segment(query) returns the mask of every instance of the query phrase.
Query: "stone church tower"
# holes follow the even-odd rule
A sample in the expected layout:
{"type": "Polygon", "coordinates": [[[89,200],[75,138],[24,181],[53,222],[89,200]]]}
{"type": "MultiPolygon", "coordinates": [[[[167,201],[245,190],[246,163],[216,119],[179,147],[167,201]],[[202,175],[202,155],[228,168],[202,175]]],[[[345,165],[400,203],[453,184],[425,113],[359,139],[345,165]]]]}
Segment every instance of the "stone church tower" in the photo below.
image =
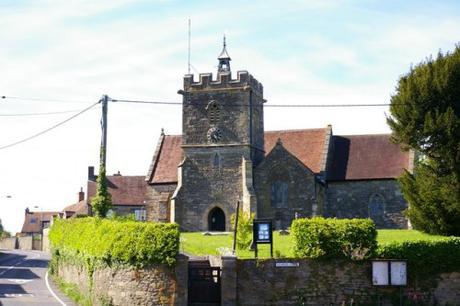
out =
{"type": "Polygon", "coordinates": [[[223,49],[218,58],[219,62],[216,80],[211,73],[199,74],[199,80],[195,81],[192,75],[184,75],[184,88],[178,92],[183,95],[182,130],[182,140],[183,160],[179,166],[177,187],[171,199],[170,221],[179,223],[182,229],[190,231],[221,230],[230,230],[230,215],[235,213],[237,201],[240,201],[243,211],[257,212],[253,180],[253,168],[264,159],[263,86],[251,75],[245,71],[238,71],[236,79],[232,79],[229,57],[224,39],[223,49]]]}

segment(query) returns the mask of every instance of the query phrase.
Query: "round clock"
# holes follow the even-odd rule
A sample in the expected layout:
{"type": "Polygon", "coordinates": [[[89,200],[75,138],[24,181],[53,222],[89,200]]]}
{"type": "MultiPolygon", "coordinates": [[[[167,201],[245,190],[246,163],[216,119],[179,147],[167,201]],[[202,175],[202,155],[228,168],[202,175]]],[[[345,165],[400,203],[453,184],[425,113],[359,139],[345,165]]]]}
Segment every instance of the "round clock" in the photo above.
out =
{"type": "Polygon", "coordinates": [[[210,141],[212,143],[216,143],[221,140],[222,136],[222,132],[219,128],[215,127],[212,127],[208,130],[207,135],[208,141],[210,141]]]}

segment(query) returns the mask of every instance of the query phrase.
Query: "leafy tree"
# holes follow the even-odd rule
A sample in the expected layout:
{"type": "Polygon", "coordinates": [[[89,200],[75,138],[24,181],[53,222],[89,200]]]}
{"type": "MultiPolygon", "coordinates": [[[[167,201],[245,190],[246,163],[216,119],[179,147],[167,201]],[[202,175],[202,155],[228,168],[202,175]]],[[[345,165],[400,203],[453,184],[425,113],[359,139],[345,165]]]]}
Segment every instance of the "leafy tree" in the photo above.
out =
{"type": "Polygon", "coordinates": [[[414,227],[429,233],[460,235],[460,45],[451,53],[445,53],[439,52],[436,59],[430,58],[410,69],[409,73],[400,78],[395,94],[391,97],[390,116],[387,121],[393,132],[393,140],[407,149],[412,149],[417,152],[418,158],[413,174],[406,171],[400,179],[402,190],[409,203],[407,214],[414,227]]]}
{"type": "MultiPolygon", "coordinates": [[[[242,249],[247,249],[250,247],[252,240],[252,234],[253,234],[252,230],[254,217],[254,213],[246,212],[239,210],[238,215],[238,223],[237,228],[236,245],[237,249],[244,250],[242,249]]],[[[235,230],[235,220],[236,214],[232,214],[231,219],[232,229],[235,230]]]]}
{"type": "Polygon", "coordinates": [[[92,208],[96,216],[104,218],[106,217],[107,213],[112,206],[112,200],[111,195],[108,191],[108,186],[106,176],[106,171],[105,166],[101,165],[99,170],[99,174],[97,178],[97,189],[96,194],[91,200],[92,208]]]}

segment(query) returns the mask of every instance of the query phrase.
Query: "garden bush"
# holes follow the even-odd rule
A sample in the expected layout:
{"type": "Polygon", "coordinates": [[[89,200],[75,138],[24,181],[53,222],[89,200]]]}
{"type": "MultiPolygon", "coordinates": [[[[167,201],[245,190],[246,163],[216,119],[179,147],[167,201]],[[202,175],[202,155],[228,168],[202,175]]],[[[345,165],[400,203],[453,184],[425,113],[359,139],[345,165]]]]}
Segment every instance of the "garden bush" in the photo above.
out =
{"type": "Polygon", "coordinates": [[[445,272],[449,272],[460,271],[460,237],[446,237],[445,239],[439,240],[429,240],[409,241],[389,243],[378,246],[377,257],[387,259],[406,259],[408,263],[408,269],[410,269],[412,275],[416,275],[422,277],[445,272]]]}
{"type": "Polygon", "coordinates": [[[309,219],[307,218],[294,220],[291,227],[291,231],[293,235],[294,247],[294,254],[296,257],[317,258],[335,258],[346,257],[354,259],[363,259],[372,255],[376,249],[377,245],[377,232],[374,223],[369,219],[331,219],[316,217],[309,219]]]}
{"type": "Polygon", "coordinates": [[[112,220],[89,217],[63,220],[59,219],[55,220],[50,230],[49,236],[52,249],[55,256],[86,262],[98,262],[110,265],[116,264],[136,266],[140,267],[152,264],[163,264],[173,265],[179,249],[179,229],[177,224],[173,224],[116,220],[112,220]]]}
{"type": "MultiPolygon", "coordinates": [[[[254,214],[249,212],[244,212],[240,210],[238,217],[238,222],[236,246],[239,250],[249,249],[252,241],[253,235],[253,226],[254,214]]],[[[232,230],[236,229],[235,228],[235,223],[236,215],[232,213],[231,218],[232,230]]]]}

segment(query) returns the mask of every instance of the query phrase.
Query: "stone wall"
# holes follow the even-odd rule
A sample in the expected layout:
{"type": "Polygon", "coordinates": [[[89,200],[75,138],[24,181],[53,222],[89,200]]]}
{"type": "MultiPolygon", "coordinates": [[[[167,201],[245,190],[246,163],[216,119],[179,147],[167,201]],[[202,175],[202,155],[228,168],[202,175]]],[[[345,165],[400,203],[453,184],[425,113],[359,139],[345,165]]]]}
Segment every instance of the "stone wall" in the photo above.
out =
{"type": "Polygon", "coordinates": [[[408,225],[407,220],[403,215],[403,210],[408,207],[404,199],[397,181],[392,178],[387,180],[375,180],[357,181],[335,182],[329,182],[326,194],[327,201],[326,208],[326,217],[349,218],[366,218],[371,217],[376,224],[378,228],[407,228],[408,225]],[[370,205],[372,201],[375,201],[373,209],[370,205]],[[374,209],[374,214],[371,213],[374,209]]]}
{"type": "Polygon", "coordinates": [[[90,282],[90,276],[87,270],[83,267],[65,263],[58,263],[58,275],[64,282],[76,284],[82,293],[91,296],[94,305],[187,305],[187,300],[188,258],[184,256],[178,256],[177,263],[174,267],[169,267],[165,265],[155,265],[147,268],[139,269],[130,267],[120,268],[110,267],[100,268],[96,268],[90,282]]]}
{"type": "Polygon", "coordinates": [[[417,300],[425,305],[457,305],[460,300],[460,272],[446,273],[426,279],[417,280],[409,276],[408,287],[377,287],[372,285],[371,272],[371,262],[364,262],[304,260],[235,260],[236,267],[228,263],[230,258],[226,258],[228,270],[222,263],[222,292],[229,297],[233,284],[232,279],[236,276],[237,283],[236,287],[237,305],[257,306],[268,305],[313,305],[317,306],[348,305],[401,305],[406,305],[411,301],[417,300]],[[294,264],[294,267],[276,267],[277,262],[294,264]],[[223,286],[229,284],[228,289],[223,286]]]}
{"type": "Polygon", "coordinates": [[[13,250],[17,248],[17,238],[15,237],[11,237],[13,238],[5,238],[1,240],[0,241],[0,249],[13,250]]]}
{"type": "Polygon", "coordinates": [[[33,250],[33,236],[25,236],[21,237],[18,237],[18,249],[25,250],[33,250]]]}
{"type": "Polygon", "coordinates": [[[317,213],[318,200],[315,193],[316,183],[314,173],[306,167],[296,158],[284,148],[281,142],[279,142],[267,156],[265,160],[256,168],[254,178],[254,185],[257,196],[257,218],[273,219],[275,229],[284,229],[290,226],[297,213],[299,217],[309,217],[317,213]],[[276,184],[285,184],[284,190],[279,191],[274,189],[279,188],[276,184]]]}

